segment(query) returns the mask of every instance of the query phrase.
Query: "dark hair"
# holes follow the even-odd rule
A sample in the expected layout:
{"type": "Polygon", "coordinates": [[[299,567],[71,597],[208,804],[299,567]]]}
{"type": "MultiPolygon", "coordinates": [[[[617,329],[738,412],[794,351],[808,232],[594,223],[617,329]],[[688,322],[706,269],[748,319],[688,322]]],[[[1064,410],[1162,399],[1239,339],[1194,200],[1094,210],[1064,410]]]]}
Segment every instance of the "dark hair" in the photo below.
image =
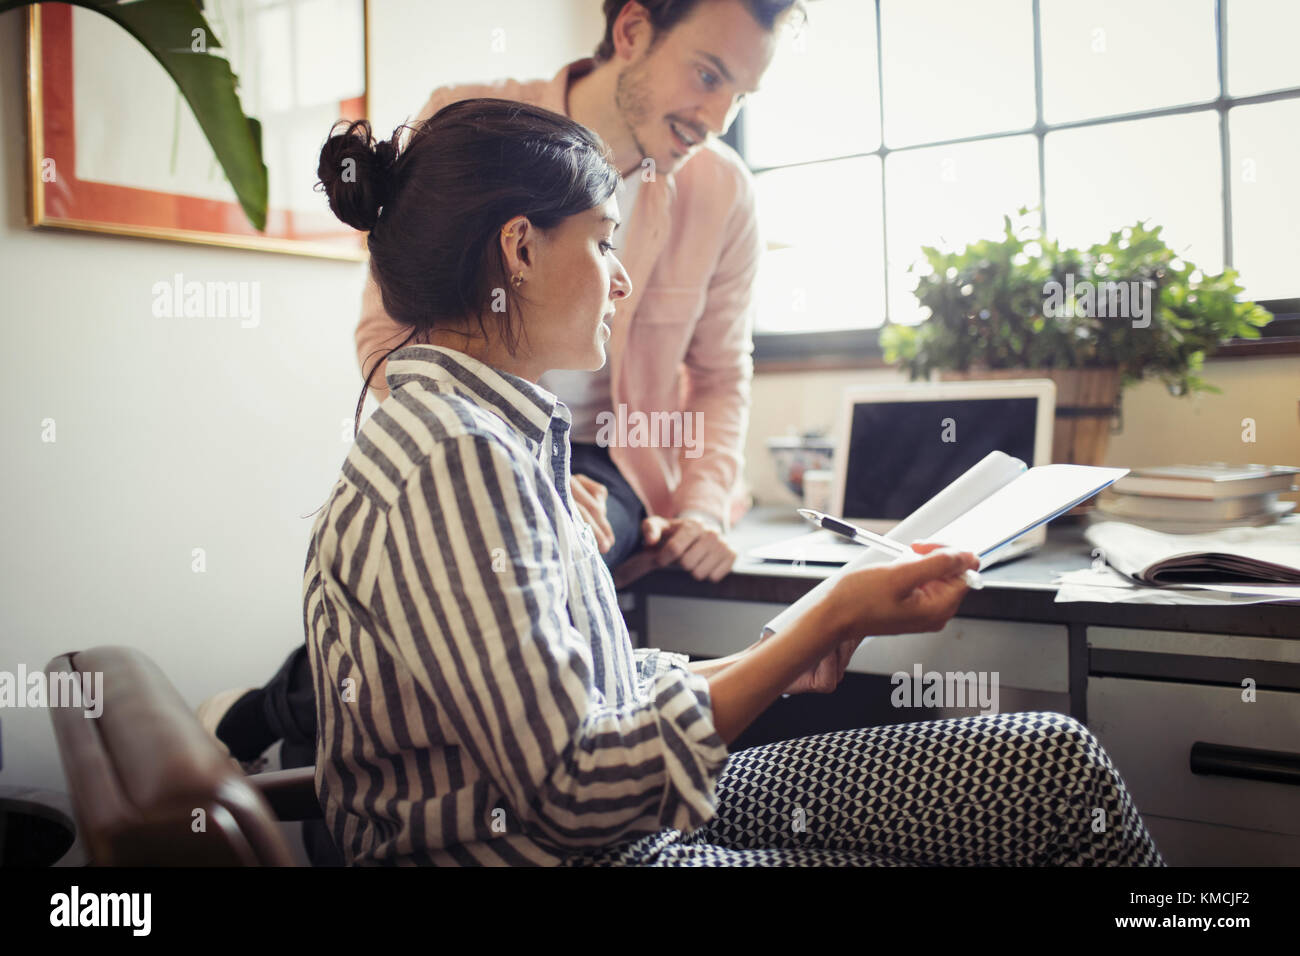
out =
{"type": "MultiPolygon", "coordinates": [[[[696,8],[703,0],[638,0],[646,9],[655,32],[654,43],[666,31],[670,30],[696,8]]],[[[800,16],[807,16],[803,0],[742,0],[745,6],[760,26],[769,31],[773,30],[777,19],[791,9],[795,9],[800,16]]],[[[618,16],[630,0],[604,0],[605,34],[594,55],[597,62],[605,62],[614,56],[613,29],[618,16]]]]}
{"type": "MultiPolygon", "coordinates": [[[[370,268],[389,316],[410,329],[405,339],[383,357],[433,329],[461,327],[475,317],[486,336],[485,313],[500,304],[502,338],[513,353],[520,334],[511,300],[520,293],[510,287],[499,241],[500,228],[521,214],[540,230],[550,229],[568,217],[602,204],[614,191],[621,177],[606,157],[606,147],[594,132],[562,115],[537,107],[507,100],[481,98],[455,102],[413,127],[400,126],[387,141],[374,142],[368,122],[337,123],[320,153],[318,176],[335,216],[354,228],[369,232],[370,268]],[[404,147],[399,145],[404,129],[411,132],[404,147]]],[[[371,379],[382,358],[369,369],[357,408],[357,423],[371,379]]]]}

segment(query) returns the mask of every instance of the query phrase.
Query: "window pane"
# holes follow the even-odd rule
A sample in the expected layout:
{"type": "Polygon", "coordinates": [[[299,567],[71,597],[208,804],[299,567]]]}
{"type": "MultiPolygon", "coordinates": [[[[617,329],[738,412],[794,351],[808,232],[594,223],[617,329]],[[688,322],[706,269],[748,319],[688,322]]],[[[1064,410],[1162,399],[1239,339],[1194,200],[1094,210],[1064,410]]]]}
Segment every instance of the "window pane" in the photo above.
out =
{"type": "Polygon", "coordinates": [[[921,246],[935,246],[948,251],[962,248],[972,241],[1000,236],[1005,214],[1017,221],[1016,210],[1021,207],[1037,207],[1039,200],[1036,141],[1030,135],[889,154],[885,171],[889,265],[889,311],[891,321],[909,325],[922,319],[914,293],[917,275],[906,270],[911,263],[924,261],[921,246]]]}
{"type": "Polygon", "coordinates": [[[1296,53],[1296,39],[1300,34],[1300,5],[1293,0],[1232,0],[1227,4],[1228,74],[1229,94],[1236,96],[1300,86],[1300,58],[1296,53]]]}
{"type": "Polygon", "coordinates": [[[883,319],[883,265],[879,157],[874,156],[770,171],[757,176],[759,222],[768,245],[758,276],[756,332],[808,332],[880,326],[883,319]]]}
{"type": "Polygon", "coordinates": [[[1086,247],[1105,240],[1111,233],[1144,218],[1163,227],[1162,238],[1173,249],[1207,272],[1219,272],[1223,264],[1222,186],[1217,112],[1206,112],[1096,126],[1050,133],[1045,139],[1046,205],[1048,233],[1071,246],[1086,247]]]}
{"type": "Polygon", "coordinates": [[[1218,96],[1218,83],[1214,0],[1094,0],[1085,4],[1074,0],[1041,0],[1044,118],[1051,123],[1210,100],[1218,96]]]}
{"type": "Polygon", "coordinates": [[[1032,16],[1030,0],[881,0],[881,30],[883,57],[885,139],[890,147],[952,139],[989,132],[1026,129],[1035,123],[1032,16]]]}
{"type": "Polygon", "coordinates": [[[754,168],[874,151],[879,145],[879,104],[874,5],[863,0],[824,0],[810,6],[808,23],[798,34],[782,29],[778,49],[762,81],[760,92],[750,98],[745,108],[744,127],[746,158],[754,168]]]}
{"type": "Polygon", "coordinates": [[[1232,166],[1233,259],[1249,298],[1257,299],[1300,297],[1300,274],[1296,273],[1300,256],[1300,180],[1296,176],[1296,156],[1300,154],[1300,99],[1236,108],[1229,113],[1232,166]]]}

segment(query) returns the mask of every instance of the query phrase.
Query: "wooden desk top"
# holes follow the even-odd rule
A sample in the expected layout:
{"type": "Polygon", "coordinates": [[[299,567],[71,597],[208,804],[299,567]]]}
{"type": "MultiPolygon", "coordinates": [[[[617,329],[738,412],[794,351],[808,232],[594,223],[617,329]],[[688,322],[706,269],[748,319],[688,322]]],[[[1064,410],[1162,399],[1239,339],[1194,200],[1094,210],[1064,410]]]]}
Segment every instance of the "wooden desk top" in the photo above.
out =
{"type": "MultiPolygon", "coordinates": [[[[1049,526],[1047,543],[1037,551],[981,572],[986,588],[968,593],[957,613],[963,617],[1080,625],[1123,627],[1300,638],[1300,605],[1264,604],[1231,606],[1114,604],[1086,602],[1056,603],[1054,577],[1061,572],[1086,568],[1091,564],[1091,547],[1083,537],[1084,524],[1058,519],[1049,526]]],[[[742,555],[729,576],[719,583],[698,582],[681,570],[668,569],[650,574],[631,585],[630,591],[642,596],[677,596],[753,602],[792,603],[837,569],[833,566],[813,565],[797,568],[785,564],[753,560],[744,555],[749,549],[796,536],[810,528],[792,509],[773,507],[754,508],[734,529],[729,539],[742,555]]]]}

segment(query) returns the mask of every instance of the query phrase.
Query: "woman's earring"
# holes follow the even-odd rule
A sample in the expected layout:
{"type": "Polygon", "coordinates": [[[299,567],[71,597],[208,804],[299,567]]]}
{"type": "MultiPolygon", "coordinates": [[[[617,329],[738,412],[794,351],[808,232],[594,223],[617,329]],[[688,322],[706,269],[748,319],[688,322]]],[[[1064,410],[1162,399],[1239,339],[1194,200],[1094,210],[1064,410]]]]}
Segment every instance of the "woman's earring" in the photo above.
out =
{"type": "Polygon", "coordinates": [[[524,277],[522,271],[511,278],[512,283],[515,288],[518,289],[524,280],[524,277]]]}

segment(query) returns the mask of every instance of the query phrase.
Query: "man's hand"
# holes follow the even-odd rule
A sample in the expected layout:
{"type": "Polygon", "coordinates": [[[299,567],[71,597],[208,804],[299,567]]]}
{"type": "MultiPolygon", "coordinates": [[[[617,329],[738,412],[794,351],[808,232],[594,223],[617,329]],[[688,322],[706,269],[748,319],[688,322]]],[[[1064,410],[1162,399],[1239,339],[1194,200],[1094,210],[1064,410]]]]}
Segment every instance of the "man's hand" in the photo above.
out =
{"type": "Polygon", "coordinates": [[[676,562],[698,580],[719,581],[729,573],[737,557],[737,552],[728,544],[719,528],[711,526],[695,518],[681,517],[670,519],[653,515],[642,522],[642,532],[645,546],[654,552],[654,566],[662,568],[676,562]]]}
{"type": "MultiPolygon", "coordinates": [[[[918,632],[940,629],[955,611],[966,590],[964,578],[958,576],[920,582],[905,588],[905,592],[891,595],[897,603],[897,608],[880,607],[881,617],[886,620],[897,615],[896,621],[882,622],[887,629],[884,633],[894,632],[889,624],[902,625],[901,617],[910,617],[918,632]]],[[[840,685],[850,659],[864,637],[856,637],[839,643],[815,665],[793,682],[783,693],[831,693],[840,685]]],[[[913,550],[922,556],[944,548],[940,543],[917,543],[912,545],[913,550]]],[[[892,565],[877,565],[853,573],[860,577],[887,568],[892,565]]],[[[862,596],[869,601],[869,591],[862,596]]]]}
{"type": "Polygon", "coordinates": [[[603,554],[608,552],[614,544],[614,535],[613,530],[606,516],[606,504],[609,490],[604,485],[585,475],[571,473],[570,484],[570,491],[578,511],[593,531],[599,551],[603,554]]]}

